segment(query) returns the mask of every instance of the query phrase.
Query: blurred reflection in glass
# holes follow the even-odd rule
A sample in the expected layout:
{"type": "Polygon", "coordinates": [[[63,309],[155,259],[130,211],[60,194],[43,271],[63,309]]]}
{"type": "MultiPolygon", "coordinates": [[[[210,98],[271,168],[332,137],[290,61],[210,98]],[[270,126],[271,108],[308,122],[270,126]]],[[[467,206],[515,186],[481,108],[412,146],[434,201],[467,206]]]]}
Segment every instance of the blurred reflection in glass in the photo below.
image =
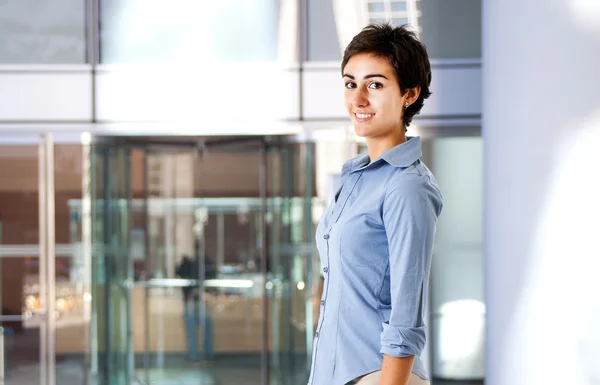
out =
{"type": "Polygon", "coordinates": [[[420,31],[419,20],[421,13],[418,9],[418,5],[417,0],[405,0],[401,1],[387,0],[333,0],[333,5],[335,17],[335,22],[338,33],[340,48],[342,52],[354,36],[365,26],[372,23],[382,23],[389,22],[396,26],[406,24],[410,24],[412,29],[418,32],[420,31]]]}
{"type": "MultiPolygon", "coordinates": [[[[186,337],[186,342],[188,350],[187,355],[188,360],[193,361],[199,359],[198,344],[198,335],[197,328],[202,325],[206,328],[203,343],[203,351],[207,360],[212,360],[214,355],[213,346],[213,337],[212,317],[210,313],[210,308],[206,306],[202,317],[200,317],[198,285],[194,284],[182,287],[184,303],[184,317],[186,337]]],[[[193,259],[186,255],[182,259],[177,268],[176,273],[180,278],[192,280],[199,280],[200,267],[198,263],[198,258],[193,259]]],[[[215,265],[205,258],[204,276],[204,280],[216,278],[216,272],[215,265]]]]}
{"type": "Polygon", "coordinates": [[[163,1],[119,0],[106,0],[101,2],[101,63],[220,61],[233,62],[246,61],[271,62],[279,60],[294,62],[296,57],[297,35],[297,2],[290,0],[245,0],[213,1],[179,0],[169,3],[163,1]]]}
{"type": "Polygon", "coordinates": [[[86,62],[86,45],[85,2],[80,0],[2,0],[0,4],[0,63],[7,64],[82,64],[86,62]]]}

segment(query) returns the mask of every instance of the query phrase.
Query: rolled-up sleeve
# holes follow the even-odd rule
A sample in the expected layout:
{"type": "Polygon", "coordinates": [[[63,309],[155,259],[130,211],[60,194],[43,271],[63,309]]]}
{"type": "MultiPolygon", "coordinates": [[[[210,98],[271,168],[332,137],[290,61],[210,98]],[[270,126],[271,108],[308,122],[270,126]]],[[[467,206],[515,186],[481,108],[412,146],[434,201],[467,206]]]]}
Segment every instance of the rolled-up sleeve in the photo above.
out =
{"type": "Polygon", "coordinates": [[[397,187],[386,194],[383,206],[383,219],[388,242],[389,254],[391,308],[389,323],[384,323],[381,335],[381,353],[394,357],[419,356],[425,345],[425,313],[432,251],[437,220],[441,206],[441,201],[425,187],[417,183],[397,187]]]}

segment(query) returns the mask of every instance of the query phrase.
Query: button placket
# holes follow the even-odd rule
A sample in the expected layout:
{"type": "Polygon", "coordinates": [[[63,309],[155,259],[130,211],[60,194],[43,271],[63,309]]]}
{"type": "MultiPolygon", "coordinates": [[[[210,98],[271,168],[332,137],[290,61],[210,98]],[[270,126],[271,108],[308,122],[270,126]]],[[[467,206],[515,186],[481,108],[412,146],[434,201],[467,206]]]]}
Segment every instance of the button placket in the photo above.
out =
{"type": "Polygon", "coordinates": [[[348,177],[343,186],[337,201],[334,207],[331,218],[328,224],[328,228],[327,235],[330,231],[333,226],[339,219],[343,211],[348,200],[362,175],[363,171],[351,173],[348,177]]]}
{"type": "MultiPolygon", "coordinates": [[[[358,181],[362,175],[362,171],[350,175],[344,182],[344,186],[341,187],[337,201],[333,204],[333,208],[326,218],[326,233],[322,235],[327,245],[327,256],[326,260],[328,265],[330,264],[330,246],[329,241],[331,237],[330,233],[334,224],[337,222],[342,212],[358,181]]],[[[323,318],[320,321],[319,326],[315,332],[315,347],[313,361],[313,367],[318,353],[320,341],[320,336],[323,318]]],[[[324,298],[327,298],[329,287],[329,276],[326,280],[326,285],[324,289],[324,298]]],[[[324,316],[326,300],[322,299],[320,304],[322,308],[321,316],[324,316]]],[[[325,274],[329,274],[330,271],[329,266],[324,266],[322,270],[325,274]]]]}

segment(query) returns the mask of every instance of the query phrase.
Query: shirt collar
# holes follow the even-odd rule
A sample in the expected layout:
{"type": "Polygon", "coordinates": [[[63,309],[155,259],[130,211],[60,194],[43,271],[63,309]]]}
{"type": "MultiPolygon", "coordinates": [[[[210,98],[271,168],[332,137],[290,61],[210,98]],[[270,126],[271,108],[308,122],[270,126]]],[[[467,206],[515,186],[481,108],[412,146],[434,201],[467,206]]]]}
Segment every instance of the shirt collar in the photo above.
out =
{"type": "Polygon", "coordinates": [[[421,158],[422,154],[421,140],[420,137],[407,137],[407,141],[390,149],[383,153],[380,157],[391,165],[397,167],[408,167],[421,158]]]}
{"type": "Polygon", "coordinates": [[[368,166],[381,160],[385,161],[392,166],[401,168],[404,167],[408,167],[421,158],[422,154],[421,137],[407,137],[407,141],[396,146],[386,151],[377,159],[369,164],[369,157],[368,153],[361,154],[351,159],[347,164],[351,172],[368,166]]]}

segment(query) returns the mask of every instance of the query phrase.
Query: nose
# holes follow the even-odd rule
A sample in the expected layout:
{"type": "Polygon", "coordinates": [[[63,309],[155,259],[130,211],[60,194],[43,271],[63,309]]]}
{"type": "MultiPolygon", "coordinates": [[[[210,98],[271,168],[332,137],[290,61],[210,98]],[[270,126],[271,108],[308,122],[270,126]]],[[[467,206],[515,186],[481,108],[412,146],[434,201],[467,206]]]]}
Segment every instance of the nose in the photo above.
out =
{"type": "Polygon", "coordinates": [[[364,107],[368,105],[368,99],[366,93],[363,89],[359,88],[357,88],[354,93],[352,101],[352,105],[355,107],[364,107]]]}

